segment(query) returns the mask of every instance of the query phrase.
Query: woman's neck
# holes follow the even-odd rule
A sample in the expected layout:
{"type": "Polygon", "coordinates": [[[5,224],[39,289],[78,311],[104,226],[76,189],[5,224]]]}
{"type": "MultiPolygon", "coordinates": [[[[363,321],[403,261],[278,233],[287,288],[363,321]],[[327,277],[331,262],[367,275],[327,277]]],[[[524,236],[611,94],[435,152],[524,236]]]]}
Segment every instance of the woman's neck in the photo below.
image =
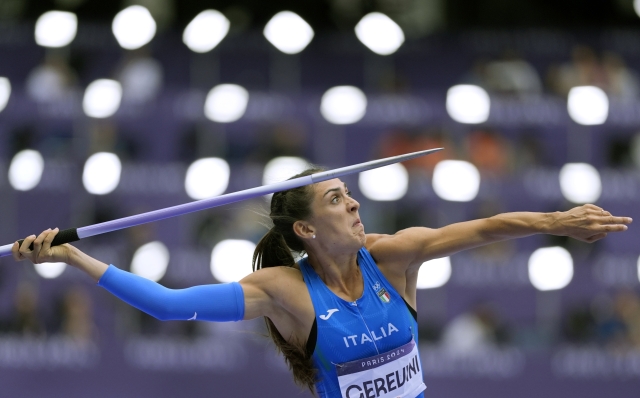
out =
{"type": "Polygon", "coordinates": [[[339,255],[328,255],[324,254],[319,256],[309,251],[308,256],[309,265],[311,265],[322,280],[332,291],[340,297],[348,301],[354,301],[361,297],[363,290],[363,280],[357,260],[357,253],[347,253],[339,255]]]}

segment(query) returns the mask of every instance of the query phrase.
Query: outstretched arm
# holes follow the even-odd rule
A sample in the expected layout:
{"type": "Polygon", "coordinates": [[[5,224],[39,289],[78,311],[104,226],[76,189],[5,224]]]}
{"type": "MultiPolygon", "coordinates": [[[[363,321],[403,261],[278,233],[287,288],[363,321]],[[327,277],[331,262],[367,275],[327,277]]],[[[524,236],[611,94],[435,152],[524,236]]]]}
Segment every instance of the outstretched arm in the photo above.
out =
{"type": "Polygon", "coordinates": [[[49,229],[43,232],[37,237],[33,235],[26,238],[21,246],[16,242],[11,250],[16,261],[29,260],[34,263],[55,262],[64,262],[86,272],[103,287],[127,303],[161,320],[187,320],[230,321],[247,320],[263,316],[269,317],[275,324],[282,336],[293,341],[306,341],[314,319],[313,306],[305,284],[299,271],[291,267],[272,267],[254,272],[239,282],[197,286],[185,289],[168,289],[157,283],[108,265],[93,258],[68,244],[51,247],[51,243],[58,231],[49,229]],[[28,249],[33,242],[34,250],[28,249]]]}
{"type": "MultiPolygon", "coordinates": [[[[25,239],[21,247],[15,242],[13,249],[14,258],[18,261],[29,259],[34,263],[53,262],[61,261],[80,269],[90,275],[101,286],[125,302],[161,320],[197,320],[220,321],[238,321],[244,318],[245,306],[243,290],[239,283],[215,284],[196,286],[185,289],[168,289],[155,282],[108,265],[89,256],[78,249],[68,244],[51,247],[51,243],[58,231],[46,230],[37,237],[33,235],[25,239]],[[33,241],[34,251],[28,249],[33,241]]],[[[252,306],[260,306],[260,298],[251,298],[252,306]]],[[[256,294],[254,287],[250,294],[256,294]]],[[[250,312],[256,312],[252,307],[250,312]]]]}
{"type": "Polygon", "coordinates": [[[461,251],[504,240],[523,237],[541,233],[571,237],[582,241],[591,243],[603,238],[609,233],[625,231],[633,219],[626,217],[615,217],[598,206],[587,204],[565,212],[541,213],[518,212],[501,214],[488,218],[452,224],[438,229],[412,228],[400,231],[394,235],[378,236],[374,235],[369,250],[379,263],[394,263],[406,268],[419,267],[424,261],[451,255],[461,251]]]}

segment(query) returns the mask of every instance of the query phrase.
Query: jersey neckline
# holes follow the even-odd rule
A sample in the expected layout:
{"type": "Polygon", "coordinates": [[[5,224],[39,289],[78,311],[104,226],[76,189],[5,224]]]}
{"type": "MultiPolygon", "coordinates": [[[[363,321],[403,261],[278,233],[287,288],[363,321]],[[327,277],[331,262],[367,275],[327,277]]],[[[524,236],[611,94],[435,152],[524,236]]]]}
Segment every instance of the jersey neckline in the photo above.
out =
{"type": "Polygon", "coordinates": [[[300,263],[304,262],[303,266],[308,267],[308,270],[312,276],[314,276],[320,283],[323,289],[326,289],[331,295],[345,304],[350,305],[355,302],[357,304],[361,304],[365,297],[366,285],[365,274],[362,270],[360,263],[361,252],[362,248],[357,252],[357,265],[362,277],[363,289],[361,296],[354,301],[350,301],[346,300],[339,296],[329,288],[316,272],[314,268],[310,265],[308,261],[308,257],[303,258],[300,263]]]}

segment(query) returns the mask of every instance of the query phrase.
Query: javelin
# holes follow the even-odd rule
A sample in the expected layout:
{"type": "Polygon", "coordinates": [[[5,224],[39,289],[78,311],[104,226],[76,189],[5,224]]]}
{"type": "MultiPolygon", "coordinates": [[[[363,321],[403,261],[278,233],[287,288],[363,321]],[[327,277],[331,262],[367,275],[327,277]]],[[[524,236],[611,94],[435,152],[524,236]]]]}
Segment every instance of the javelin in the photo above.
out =
{"type": "MultiPolygon", "coordinates": [[[[228,204],[281,191],[287,190],[377,168],[412,159],[442,150],[444,148],[436,148],[367,162],[330,170],[271,184],[201,200],[135,215],[97,224],[79,228],[72,228],[59,231],[50,245],[54,246],[77,241],[88,237],[118,230],[181,215],[228,204]]],[[[12,244],[0,246],[0,257],[11,255],[12,244]]],[[[21,239],[18,244],[23,244],[21,239]]]]}

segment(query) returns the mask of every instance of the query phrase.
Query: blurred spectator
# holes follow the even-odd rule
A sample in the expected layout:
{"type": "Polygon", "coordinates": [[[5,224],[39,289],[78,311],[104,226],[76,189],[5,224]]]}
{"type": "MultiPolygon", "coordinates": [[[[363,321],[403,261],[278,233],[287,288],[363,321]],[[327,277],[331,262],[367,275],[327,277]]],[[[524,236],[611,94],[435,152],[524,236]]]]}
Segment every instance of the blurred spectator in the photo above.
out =
{"type": "Polygon", "coordinates": [[[514,152],[513,161],[515,170],[520,171],[543,166],[548,166],[550,162],[548,155],[544,148],[539,132],[531,131],[526,131],[518,136],[514,152]]]}
{"type": "Polygon", "coordinates": [[[640,348],[640,298],[637,293],[631,290],[624,290],[616,293],[613,299],[606,295],[597,296],[592,301],[591,305],[576,306],[567,312],[563,321],[563,335],[567,342],[575,344],[592,344],[597,343],[613,351],[625,352],[631,349],[640,348]]]}
{"type": "Polygon", "coordinates": [[[613,300],[608,296],[603,294],[594,298],[591,305],[591,309],[596,326],[596,332],[595,339],[599,344],[613,348],[626,346],[626,327],[623,321],[615,313],[613,300]]]}
{"type": "Polygon", "coordinates": [[[542,93],[542,85],[541,80],[536,70],[531,64],[511,52],[507,52],[501,60],[492,61],[487,63],[482,70],[482,85],[490,91],[507,94],[530,95],[536,95],[542,93]]]}
{"type": "Polygon", "coordinates": [[[549,76],[549,84],[552,91],[562,96],[566,96],[571,88],[578,86],[589,85],[599,87],[606,91],[609,96],[625,99],[631,99],[636,98],[640,89],[640,83],[636,74],[628,68],[620,55],[613,52],[606,52],[600,60],[592,48],[585,46],[576,46],[572,53],[572,62],[563,65],[550,68],[549,76]]]}
{"type": "Polygon", "coordinates": [[[51,102],[63,100],[71,93],[76,81],[76,76],[64,59],[58,56],[49,55],[43,64],[36,67],[29,74],[26,80],[26,90],[29,96],[34,100],[38,102],[51,102]]]}
{"type": "Polygon", "coordinates": [[[574,344],[585,344],[593,342],[596,336],[596,321],[589,306],[579,305],[569,310],[562,323],[562,331],[567,342],[574,344]]]}
{"type": "Polygon", "coordinates": [[[268,203],[262,198],[258,198],[247,201],[245,201],[238,210],[234,212],[210,210],[203,216],[199,217],[193,226],[191,239],[199,245],[210,249],[221,240],[233,238],[242,239],[247,239],[256,242],[260,240],[270,227],[271,221],[268,216],[268,203]]]}
{"type": "Polygon", "coordinates": [[[508,173],[511,169],[512,151],[508,142],[503,138],[494,132],[487,130],[474,130],[466,137],[467,143],[468,158],[479,169],[481,173],[498,176],[508,173]]]}
{"type": "Polygon", "coordinates": [[[636,165],[635,158],[635,153],[640,147],[640,146],[636,147],[637,144],[640,144],[640,140],[634,137],[620,136],[613,136],[608,140],[607,153],[607,164],[612,167],[623,168],[632,168],[636,165]],[[635,141],[638,141],[636,145],[635,141]]]}
{"type": "Polygon", "coordinates": [[[411,82],[409,78],[405,75],[395,70],[387,70],[379,75],[378,87],[381,92],[389,93],[404,94],[410,92],[411,86],[411,82]]]}
{"type": "Polygon", "coordinates": [[[207,211],[195,220],[192,228],[191,241],[197,243],[197,245],[208,248],[212,248],[214,243],[218,240],[223,239],[225,232],[225,226],[229,223],[228,219],[232,216],[228,213],[222,214],[218,212],[207,211]]]}
{"type": "Polygon", "coordinates": [[[39,336],[45,333],[44,325],[41,322],[38,312],[37,304],[38,302],[38,294],[37,287],[31,283],[23,281],[18,286],[14,298],[14,311],[8,325],[8,332],[24,335],[32,335],[39,336]]]}
{"type": "Polygon", "coordinates": [[[607,52],[603,57],[603,67],[606,78],[606,91],[611,96],[618,97],[624,99],[633,99],[637,97],[639,89],[640,89],[637,75],[627,68],[624,61],[620,55],[612,52],[607,52]]]}
{"type": "Polygon", "coordinates": [[[634,166],[640,168],[640,132],[637,132],[633,137],[630,144],[630,155],[634,166]]]}
{"type": "Polygon", "coordinates": [[[62,319],[61,332],[65,335],[70,337],[77,341],[87,341],[92,340],[96,337],[97,329],[93,322],[93,311],[91,298],[85,288],[76,285],[65,293],[62,302],[61,315],[62,319]]]}
{"type": "Polygon", "coordinates": [[[126,0],[122,2],[124,7],[132,5],[141,5],[148,9],[157,25],[159,30],[162,30],[169,26],[175,17],[176,7],[174,0],[126,0]]]}
{"type": "Polygon", "coordinates": [[[509,341],[507,328],[502,324],[496,311],[487,303],[478,303],[468,312],[462,314],[453,319],[449,324],[445,326],[442,337],[442,343],[443,347],[452,352],[462,354],[471,353],[482,350],[495,347],[509,341]]]}
{"type": "Polygon", "coordinates": [[[554,66],[550,69],[549,76],[549,84],[553,92],[562,96],[566,96],[571,88],[578,86],[591,85],[606,89],[607,85],[607,76],[593,49],[586,46],[581,45],[575,47],[572,52],[572,62],[558,66],[554,66]]]}
{"type": "Polygon", "coordinates": [[[484,87],[486,83],[485,78],[486,74],[486,70],[487,64],[491,61],[485,57],[479,57],[474,60],[472,65],[470,69],[460,79],[461,83],[466,84],[470,84],[484,87]]]}
{"type": "Polygon", "coordinates": [[[228,159],[227,154],[228,144],[226,135],[223,129],[218,128],[218,126],[208,123],[197,123],[189,126],[185,131],[180,133],[176,140],[175,145],[178,150],[176,154],[179,160],[186,163],[190,163],[199,158],[212,156],[221,157],[228,159]]]}
{"type": "Polygon", "coordinates": [[[121,161],[135,161],[140,160],[144,155],[145,146],[139,138],[137,138],[135,132],[129,133],[124,133],[119,130],[117,125],[107,120],[101,120],[99,121],[93,121],[89,128],[89,153],[95,153],[104,151],[116,153],[120,157],[121,161]]]}
{"type": "Polygon", "coordinates": [[[162,88],[163,82],[163,70],[161,64],[147,54],[145,48],[134,52],[124,62],[117,74],[117,78],[122,85],[123,91],[123,102],[131,104],[140,104],[145,103],[155,98],[162,88]]]}
{"type": "Polygon", "coordinates": [[[267,128],[266,131],[260,132],[256,140],[247,140],[249,142],[237,143],[231,145],[230,152],[230,157],[238,159],[247,159],[246,151],[242,149],[250,142],[252,146],[249,158],[254,161],[262,163],[266,163],[275,157],[284,156],[304,156],[309,137],[308,132],[303,125],[295,123],[278,123],[267,128]]]}
{"type": "MultiPolygon", "coordinates": [[[[640,299],[635,291],[623,291],[618,293],[614,299],[614,317],[624,325],[626,342],[629,346],[636,348],[640,348],[640,299]]],[[[612,341],[616,342],[617,338],[612,341]]]]}
{"type": "Polygon", "coordinates": [[[390,157],[417,151],[436,148],[443,148],[445,149],[430,155],[417,158],[403,163],[408,169],[420,170],[421,169],[431,173],[435,167],[436,164],[445,159],[450,159],[455,157],[455,151],[453,143],[449,140],[443,132],[435,130],[431,131],[414,132],[397,129],[384,134],[381,139],[379,145],[380,157],[390,157]]]}

